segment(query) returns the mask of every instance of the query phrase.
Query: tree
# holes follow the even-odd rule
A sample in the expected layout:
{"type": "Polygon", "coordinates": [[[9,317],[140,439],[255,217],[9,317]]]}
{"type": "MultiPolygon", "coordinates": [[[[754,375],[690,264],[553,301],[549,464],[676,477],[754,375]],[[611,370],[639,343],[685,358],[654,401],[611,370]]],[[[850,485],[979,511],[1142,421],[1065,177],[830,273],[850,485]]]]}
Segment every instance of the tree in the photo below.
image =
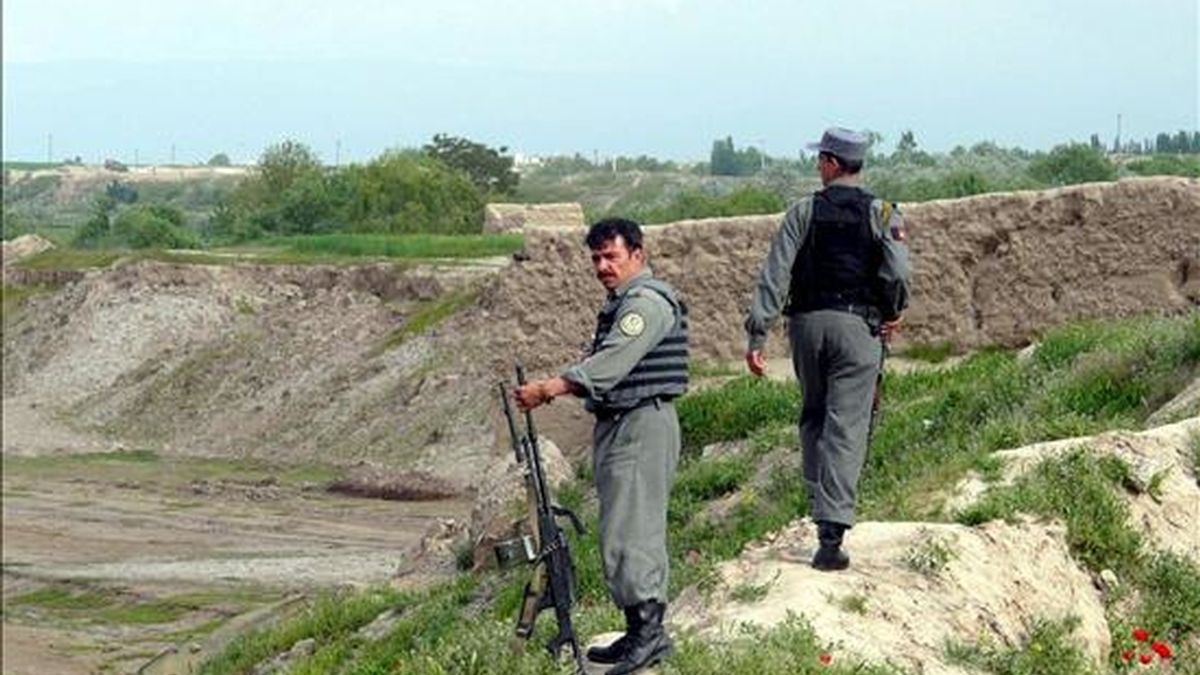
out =
{"type": "Polygon", "coordinates": [[[738,161],[731,136],[727,136],[724,140],[719,139],[714,141],[710,155],[710,168],[712,175],[722,175],[729,176],[738,175],[738,161]]]}
{"type": "Polygon", "coordinates": [[[1046,155],[1037,158],[1030,163],[1029,172],[1033,178],[1047,185],[1065,185],[1098,181],[1110,181],[1116,179],[1116,168],[1103,153],[1085,144],[1073,143],[1057,146],[1046,155]]]}
{"type": "Polygon", "coordinates": [[[467,175],[472,183],[482,193],[512,194],[518,184],[519,176],[513,169],[513,158],[506,154],[509,149],[505,146],[494,148],[465,138],[436,133],[430,143],[424,146],[423,150],[426,154],[467,175]]]}
{"type": "Polygon", "coordinates": [[[232,164],[228,155],[222,152],[214,155],[207,161],[207,165],[213,167],[228,167],[232,164]]]}
{"type": "Polygon", "coordinates": [[[268,193],[282,193],[303,176],[321,173],[321,165],[315,153],[305,144],[290,140],[286,140],[280,143],[269,146],[258,160],[257,169],[262,181],[262,185],[268,193]]]}
{"type": "Polygon", "coordinates": [[[185,228],[183,214],[177,208],[156,204],[140,204],[126,210],[118,216],[112,224],[111,231],[116,243],[136,249],[143,248],[194,248],[198,246],[198,240],[194,233],[185,228]]]}

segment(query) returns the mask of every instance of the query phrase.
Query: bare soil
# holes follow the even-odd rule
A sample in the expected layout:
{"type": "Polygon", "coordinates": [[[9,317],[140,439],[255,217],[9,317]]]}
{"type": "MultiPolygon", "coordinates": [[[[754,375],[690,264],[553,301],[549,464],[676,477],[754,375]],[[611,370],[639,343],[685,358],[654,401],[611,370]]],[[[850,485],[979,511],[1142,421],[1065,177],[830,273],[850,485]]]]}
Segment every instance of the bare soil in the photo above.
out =
{"type": "Polygon", "coordinates": [[[24,445],[25,455],[5,454],[3,484],[4,673],[133,672],[161,649],[195,640],[232,617],[294,593],[341,586],[387,583],[410,557],[426,531],[448,517],[466,519],[471,505],[464,499],[412,502],[357,498],[328,493],[326,477],[336,471],[323,466],[288,468],[249,461],[151,456],[132,452],[108,452],[101,455],[29,454],[28,450],[54,450],[84,438],[33,415],[9,415],[6,401],[5,438],[51,440],[50,445],[24,445]],[[112,606],[138,608],[185,605],[163,619],[88,620],[87,613],[24,600],[48,589],[112,599],[112,606]],[[22,426],[30,420],[41,424],[35,431],[22,426]]]}

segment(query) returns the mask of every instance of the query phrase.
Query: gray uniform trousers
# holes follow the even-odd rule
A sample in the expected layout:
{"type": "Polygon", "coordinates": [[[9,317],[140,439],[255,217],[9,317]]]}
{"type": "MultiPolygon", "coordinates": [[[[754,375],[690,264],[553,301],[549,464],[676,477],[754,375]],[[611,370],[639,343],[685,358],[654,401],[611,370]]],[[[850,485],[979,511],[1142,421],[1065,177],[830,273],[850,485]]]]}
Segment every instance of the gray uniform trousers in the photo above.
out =
{"type": "Polygon", "coordinates": [[[858,481],[866,456],[871,406],[882,346],[878,337],[872,335],[866,321],[858,315],[838,310],[821,310],[794,315],[788,325],[796,375],[802,387],[803,403],[799,424],[803,456],[803,473],[808,492],[810,510],[814,520],[823,520],[850,526],[854,524],[858,481]]]}
{"type": "Polygon", "coordinates": [[[612,597],[618,606],[627,607],[649,600],[666,601],[668,587],[667,520],[667,503],[678,463],[681,439],[677,415],[672,402],[660,401],[612,417],[598,416],[594,429],[594,468],[599,501],[599,541],[605,577],[612,597]]]}

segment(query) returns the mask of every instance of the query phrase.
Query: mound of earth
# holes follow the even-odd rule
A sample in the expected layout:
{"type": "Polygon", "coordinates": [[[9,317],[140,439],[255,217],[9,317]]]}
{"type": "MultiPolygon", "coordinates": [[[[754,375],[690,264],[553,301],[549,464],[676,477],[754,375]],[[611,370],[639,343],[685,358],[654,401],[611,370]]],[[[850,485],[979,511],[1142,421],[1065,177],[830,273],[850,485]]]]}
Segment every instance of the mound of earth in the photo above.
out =
{"type": "MultiPolygon", "coordinates": [[[[1200,478],[1192,444],[1200,441],[1200,417],[1194,417],[1180,422],[1139,432],[1120,431],[1043,443],[994,453],[1004,463],[1003,478],[997,485],[1006,485],[1030,471],[1043,461],[1061,456],[1076,449],[1082,449],[1096,456],[1115,456],[1130,467],[1131,477],[1122,495],[1129,507],[1133,526],[1146,537],[1153,548],[1172,552],[1200,563],[1200,478]]],[[[961,510],[974,502],[991,487],[977,477],[970,477],[957,487],[957,495],[948,506],[949,511],[961,510]]]]}
{"type": "Polygon", "coordinates": [[[558,203],[524,204],[520,203],[489,203],[484,210],[484,232],[505,232],[527,228],[546,227],[582,227],[585,223],[585,216],[581,205],[576,202],[558,203]]]}
{"type": "Polygon", "coordinates": [[[5,267],[18,261],[44,251],[54,248],[54,244],[40,235],[27,234],[2,242],[2,263],[5,267]]]}
{"type": "Polygon", "coordinates": [[[455,337],[435,329],[408,335],[404,327],[415,316],[453,291],[469,292],[479,281],[460,269],[448,274],[373,265],[355,267],[211,266],[140,262],[92,272],[58,292],[29,299],[27,310],[4,326],[4,407],[16,403],[45,412],[45,419],[69,417],[76,427],[166,452],[348,463],[368,459],[435,475],[464,490],[492,458],[491,386],[481,386],[455,337]]]}
{"type": "Polygon", "coordinates": [[[739,558],[719,565],[717,589],[708,594],[691,587],[676,601],[671,620],[675,626],[718,640],[734,636],[742,623],[771,627],[796,614],[809,622],[820,639],[834,644],[833,661],[848,664],[864,661],[929,674],[971,673],[946,662],[946,643],[983,641],[1014,646],[1022,644],[1035,620],[1079,619],[1075,640],[1095,663],[1101,663],[1111,646],[1102,599],[1088,575],[1070,558],[1063,529],[1051,525],[990,523],[975,528],[950,524],[860,522],[848,535],[847,548],[854,561],[848,570],[836,573],[818,572],[809,565],[816,543],[816,526],[807,518],[750,547],[739,558]]]}

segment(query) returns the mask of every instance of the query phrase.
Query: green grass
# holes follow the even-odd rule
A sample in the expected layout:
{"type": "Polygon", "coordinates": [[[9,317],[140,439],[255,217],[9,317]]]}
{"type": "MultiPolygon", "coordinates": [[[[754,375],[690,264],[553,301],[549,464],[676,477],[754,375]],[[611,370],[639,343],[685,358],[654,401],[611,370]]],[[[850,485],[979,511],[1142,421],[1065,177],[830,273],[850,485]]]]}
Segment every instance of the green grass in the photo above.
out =
{"type": "Polygon", "coordinates": [[[358,257],[373,257],[415,259],[440,258],[473,258],[510,255],[524,247],[524,237],[520,234],[440,235],[424,234],[390,235],[356,234],[326,234],[289,237],[267,240],[259,243],[273,247],[282,247],[296,252],[358,257]]]}
{"type": "Polygon", "coordinates": [[[181,601],[177,598],[145,599],[112,589],[93,589],[64,585],[52,585],[5,600],[9,608],[37,608],[50,612],[62,620],[107,625],[146,625],[171,623],[200,608],[194,603],[181,601]]]}
{"type": "Polygon", "coordinates": [[[62,247],[56,247],[21,260],[15,263],[15,267],[30,269],[79,269],[102,268],[110,267],[117,261],[130,255],[129,251],[81,249],[62,247]]]}
{"type": "Polygon", "coordinates": [[[384,340],[383,350],[391,349],[399,346],[413,336],[422,334],[437,325],[450,316],[473,304],[478,296],[478,288],[469,288],[441,296],[433,300],[419,303],[411,310],[400,327],[396,329],[384,340]]]}
{"type": "Polygon", "coordinates": [[[7,600],[6,604],[19,607],[38,607],[51,610],[95,610],[111,606],[115,599],[108,594],[84,590],[72,590],[65,587],[51,586],[23,594],[7,600]]]}
{"type": "Polygon", "coordinates": [[[377,235],[331,234],[285,237],[260,241],[251,246],[188,251],[109,249],[83,249],[66,246],[54,248],[19,261],[16,266],[29,269],[63,269],[72,270],[110,267],[119,261],[129,262],[147,260],[171,263],[220,265],[251,264],[288,265],[323,264],[353,264],[369,258],[400,260],[440,259],[462,259],[509,255],[524,248],[524,237],[518,234],[460,235],[377,235]]]}
{"type": "Polygon", "coordinates": [[[1037,621],[1024,644],[1014,648],[987,643],[981,644],[972,644],[953,642],[946,646],[946,655],[951,663],[998,675],[1099,675],[1081,649],[1071,641],[1072,634],[1079,623],[1077,617],[1062,621],[1037,621]]]}
{"type": "Polygon", "coordinates": [[[82,475],[94,480],[117,480],[139,482],[158,482],[172,485],[185,484],[198,480],[228,479],[247,483],[271,479],[286,485],[327,482],[342,475],[343,469],[330,465],[311,463],[281,465],[262,460],[195,457],[165,457],[148,450],[127,451],[63,455],[17,456],[4,458],[5,477],[19,477],[36,479],[68,479],[82,475]]]}
{"type": "Polygon", "coordinates": [[[896,355],[903,357],[935,364],[944,362],[956,353],[953,345],[949,340],[935,343],[916,343],[908,346],[896,355]]]}
{"type": "Polygon", "coordinates": [[[837,598],[835,604],[843,611],[860,615],[866,615],[868,611],[868,599],[865,595],[857,593],[853,593],[848,595],[837,598]]]}
{"type": "Polygon", "coordinates": [[[960,522],[971,525],[997,519],[1015,519],[1021,512],[1064,520],[1068,530],[1068,543],[1075,558],[1095,573],[1108,568],[1119,572],[1133,570],[1141,560],[1141,537],[1128,527],[1129,510],[1117,493],[1128,476],[1128,467],[1118,459],[1108,456],[1099,459],[1083,449],[1077,449],[1062,458],[1044,462],[1010,487],[989,492],[976,504],[959,515],[960,522]]]}
{"type": "Polygon", "coordinates": [[[744,438],[757,429],[773,421],[795,417],[800,394],[794,385],[748,376],[742,376],[720,388],[707,390],[682,398],[676,405],[683,436],[683,451],[686,456],[695,456],[706,446],[713,443],[744,438]]]}
{"type": "Polygon", "coordinates": [[[52,288],[45,286],[32,286],[10,285],[0,285],[0,322],[17,315],[27,300],[38,295],[52,292],[52,288]]]}

